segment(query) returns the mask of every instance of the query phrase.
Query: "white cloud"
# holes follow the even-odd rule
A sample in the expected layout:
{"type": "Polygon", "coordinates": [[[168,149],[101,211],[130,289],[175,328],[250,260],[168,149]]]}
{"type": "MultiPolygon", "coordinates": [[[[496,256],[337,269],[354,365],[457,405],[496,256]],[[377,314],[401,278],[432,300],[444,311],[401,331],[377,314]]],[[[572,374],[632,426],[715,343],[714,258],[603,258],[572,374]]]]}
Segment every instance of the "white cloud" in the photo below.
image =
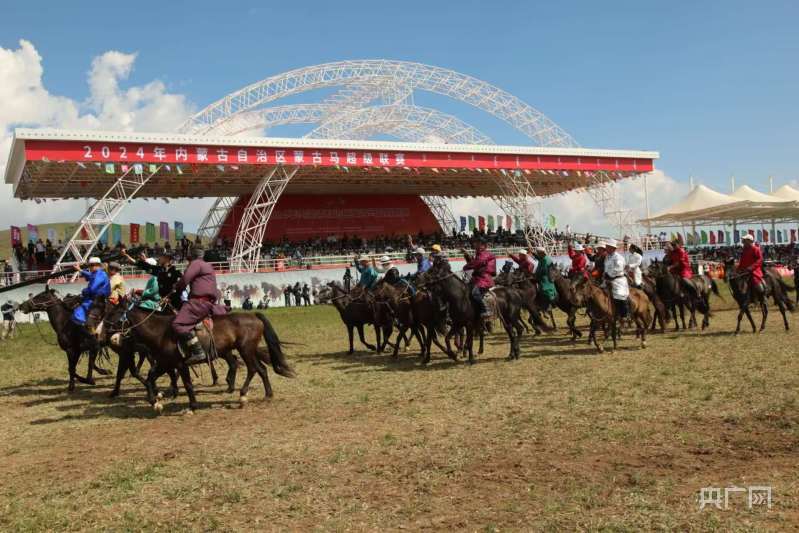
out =
{"type": "MultiPolygon", "coordinates": [[[[89,94],[84,102],[53,94],[43,85],[43,60],[31,42],[22,39],[17,49],[0,49],[0,170],[0,177],[4,174],[6,161],[10,148],[13,128],[21,126],[134,131],[171,131],[191,114],[192,107],[184,95],[170,93],[161,81],[155,80],[143,85],[125,87],[121,85],[128,79],[134,67],[137,55],[114,51],[109,51],[93,59],[87,78],[89,94]]],[[[78,220],[85,208],[85,201],[62,201],[39,204],[32,202],[22,202],[12,197],[11,186],[1,185],[0,190],[0,228],[34,222],[42,223],[78,220]]],[[[197,224],[204,211],[195,201],[175,201],[169,207],[170,216],[186,219],[187,227],[197,224]]],[[[138,221],[165,217],[163,203],[137,201],[134,209],[129,209],[126,214],[138,221]]]]}

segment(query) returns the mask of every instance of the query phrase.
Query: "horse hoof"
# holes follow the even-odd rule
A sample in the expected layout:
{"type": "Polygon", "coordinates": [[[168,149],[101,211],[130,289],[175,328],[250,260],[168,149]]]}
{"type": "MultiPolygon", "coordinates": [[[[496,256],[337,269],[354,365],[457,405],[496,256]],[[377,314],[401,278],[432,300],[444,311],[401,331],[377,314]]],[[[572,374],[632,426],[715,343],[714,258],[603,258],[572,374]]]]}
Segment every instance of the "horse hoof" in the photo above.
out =
{"type": "Polygon", "coordinates": [[[181,413],[185,416],[191,416],[194,414],[194,410],[191,408],[189,408],[185,410],[181,413]]]}
{"type": "Polygon", "coordinates": [[[153,408],[156,413],[160,415],[163,412],[164,408],[163,404],[159,401],[157,401],[153,404],[153,408]]]}
{"type": "Polygon", "coordinates": [[[157,400],[162,400],[164,399],[164,395],[163,393],[159,391],[156,396],[157,400]]]}
{"type": "Polygon", "coordinates": [[[642,342],[641,347],[642,349],[646,349],[647,347],[647,346],[646,342],[642,342]]]}
{"type": "Polygon", "coordinates": [[[247,404],[249,400],[247,396],[245,395],[241,395],[239,399],[240,407],[242,407],[242,408],[247,404]]]}

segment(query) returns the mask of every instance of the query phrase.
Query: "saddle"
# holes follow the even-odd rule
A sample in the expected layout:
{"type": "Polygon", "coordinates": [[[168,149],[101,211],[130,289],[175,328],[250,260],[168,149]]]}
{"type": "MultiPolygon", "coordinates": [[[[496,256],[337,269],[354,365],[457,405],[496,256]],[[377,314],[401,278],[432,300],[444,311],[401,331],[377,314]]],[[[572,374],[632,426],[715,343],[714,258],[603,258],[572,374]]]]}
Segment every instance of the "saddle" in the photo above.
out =
{"type": "Polygon", "coordinates": [[[492,287],[487,291],[483,297],[486,307],[490,314],[490,317],[486,317],[485,321],[487,322],[496,320],[499,316],[498,302],[494,293],[495,287],[492,287]]]}

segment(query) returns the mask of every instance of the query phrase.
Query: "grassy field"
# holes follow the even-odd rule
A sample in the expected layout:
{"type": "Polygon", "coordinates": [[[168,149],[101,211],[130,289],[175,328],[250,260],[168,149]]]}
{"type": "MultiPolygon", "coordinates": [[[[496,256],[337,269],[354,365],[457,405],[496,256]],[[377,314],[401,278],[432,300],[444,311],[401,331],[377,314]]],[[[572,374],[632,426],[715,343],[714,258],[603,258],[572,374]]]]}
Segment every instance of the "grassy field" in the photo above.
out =
{"type": "Polygon", "coordinates": [[[597,355],[583,343],[573,345],[560,333],[522,340],[523,359],[506,363],[506,345],[499,336],[492,337],[475,367],[451,362],[438,353],[428,368],[419,368],[413,349],[396,362],[388,356],[364,353],[347,356],[345,331],[332,307],[268,311],[283,340],[306,344],[288,350],[299,377],[291,381],[270,373],[276,396],[267,403],[257,382],[244,409],[220,387],[211,387],[207,372],[198,379],[202,409],[191,416],[182,414],[186,394],[171,402],[158,418],[146,402],[139,384],[127,379],[121,399],[109,400],[110,377],[67,395],[65,357],[44,342],[32,326],[25,327],[20,338],[0,345],[0,530],[77,530],[420,530],[506,531],[510,530],[703,531],[796,530],[799,526],[799,369],[796,332],[785,333],[775,312],[765,334],[733,337],[734,313],[716,312],[709,332],[655,335],[644,352],[629,335],[618,352],[597,355]],[[734,493],[727,510],[698,509],[700,487],[771,485],[773,508],[747,507],[745,494],[734,493]]]}

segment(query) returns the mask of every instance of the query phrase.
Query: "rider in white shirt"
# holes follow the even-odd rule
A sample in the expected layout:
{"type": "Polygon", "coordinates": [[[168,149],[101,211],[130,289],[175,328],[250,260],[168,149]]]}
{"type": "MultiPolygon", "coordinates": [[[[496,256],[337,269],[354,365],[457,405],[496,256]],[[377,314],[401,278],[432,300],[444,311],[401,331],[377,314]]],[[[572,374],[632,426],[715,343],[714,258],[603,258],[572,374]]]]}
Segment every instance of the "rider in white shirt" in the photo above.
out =
{"type": "Polygon", "coordinates": [[[627,270],[632,273],[634,287],[639,288],[642,286],[643,278],[641,267],[643,259],[642,251],[636,244],[629,244],[629,259],[627,265],[627,270]]]}
{"type": "Polygon", "coordinates": [[[626,264],[624,258],[617,250],[617,243],[614,239],[610,239],[605,242],[607,253],[604,265],[604,275],[610,286],[612,298],[617,315],[623,318],[627,316],[628,310],[629,287],[625,273],[625,268],[626,264]]]}

